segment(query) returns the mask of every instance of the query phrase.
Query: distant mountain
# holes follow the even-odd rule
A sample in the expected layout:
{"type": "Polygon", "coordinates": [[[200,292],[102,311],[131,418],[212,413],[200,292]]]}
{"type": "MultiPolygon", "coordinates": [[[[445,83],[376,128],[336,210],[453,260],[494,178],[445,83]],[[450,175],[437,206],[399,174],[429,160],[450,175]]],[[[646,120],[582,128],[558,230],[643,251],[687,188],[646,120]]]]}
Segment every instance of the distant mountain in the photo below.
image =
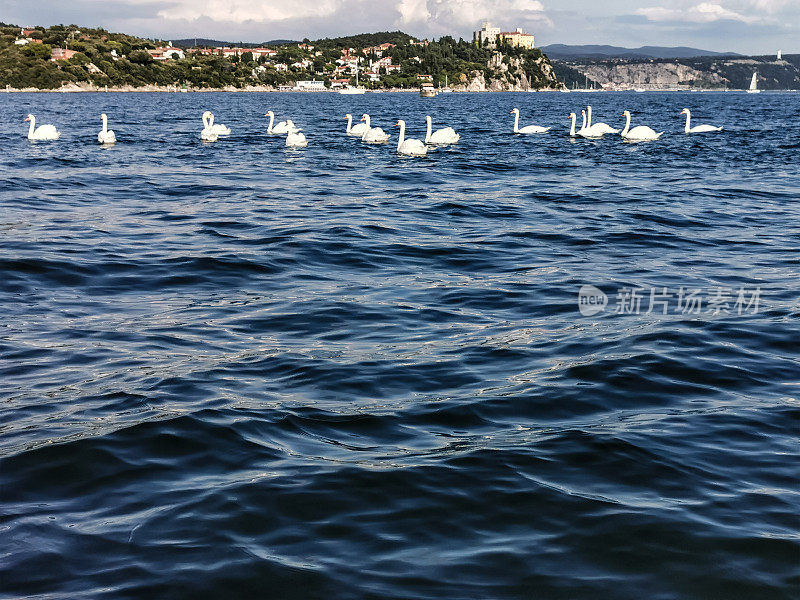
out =
{"type": "Polygon", "coordinates": [[[541,49],[550,59],[599,58],[658,58],[663,59],[696,57],[701,56],[739,56],[739,54],[731,52],[717,52],[687,47],[671,47],[645,46],[637,48],[629,48],[606,45],[575,45],[554,44],[541,47],[541,49]]]}
{"type": "Polygon", "coordinates": [[[173,46],[181,48],[188,48],[196,46],[211,47],[246,47],[274,46],[294,44],[300,43],[298,41],[281,39],[279,40],[272,40],[260,43],[251,43],[223,41],[204,38],[188,38],[182,39],[172,40],[173,46]]]}

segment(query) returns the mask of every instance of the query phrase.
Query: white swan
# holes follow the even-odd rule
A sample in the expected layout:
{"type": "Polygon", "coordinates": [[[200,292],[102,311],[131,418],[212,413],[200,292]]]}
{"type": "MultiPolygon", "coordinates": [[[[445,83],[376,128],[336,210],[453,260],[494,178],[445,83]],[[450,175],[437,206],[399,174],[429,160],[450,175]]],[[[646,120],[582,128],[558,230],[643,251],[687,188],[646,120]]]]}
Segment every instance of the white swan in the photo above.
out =
{"type": "Polygon", "coordinates": [[[101,113],[102,125],[102,130],[98,133],[97,137],[99,144],[116,144],[116,139],[115,134],[113,130],[108,130],[107,125],[107,116],[104,112],[102,115],[101,113]]]}
{"type": "Polygon", "coordinates": [[[630,111],[626,110],[622,114],[622,116],[626,117],[626,124],[620,135],[624,139],[632,141],[646,141],[657,140],[664,132],[656,132],[648,126],[637,126],[630,130],[630,125],[631,115],[630,111]]]}
{"type": "Polygon", "coordinates": [[[688,134],[693,133],[716,132],[721,131],[723,127],[718,127],[704,124],[693,127],[690,126],[691,114],[689,108],[684,108],[680,113],[686,115],[685,133],[688,134]]]}
{"type": "Polygon", "coordinates": [[[204,127],[200,135],[202,141],[211,142],[217,141],[218,135],[213,129],[214,114],[209,111],[204,111],[202,116],[204,127]]]}
{"type": "Polygon", "coordinates": [[[231,129],[223,124],[214,124],[212,119],[212,123],[211,127],[212,131],[218,135],[228,135],[231,133],[231,129]]]}
{"type": "Polygon", "coordinates": [[[308,144],[307,140],[304,134],[300,132],[300,129],[296,127],[292,120],[287,121],[288,132],[285,143],[286,147],[293,147],[298,148],[307,146],[308,144]]]}
{"type": "Polygon", "coordinates": [[[459,141],[460,137],[451,127],[442,128],[432,133],[432,119],[430,116],[426,116],[426,123],[427,127],[425,141],[426,144],[454,144],[459,141]]]}
{"type": "Polygon", "coordinates": [[[358,137],[362,137],[370,127],[365,123],[359,123],[355,125],[352,125],[352,115],[348,113],[344,116],[347,121],[347,127],[346,134],[350,136],[358,137]]]}
{"type": "Polygon", "coordinates": [[[582,109],[582,120],[583,120],[581,128],[577,133],[577,135],[586,138],[593,139],[597,139],[602,138],[605,133],[602,129],[596,126],[589,126],[586,111],[582,109]]]}
{"type": "Polygon", "coordinates": [[[269,111],[264,115],[269,117],[270,119],[269,125],[267,131],[270,134],[285,134],[290,132],[288,125],[289,121],[282,121],[274,124],[274,115],[273,111],[269,111]]]}
{"type": "Polygon", "coordinates": [[[420,141],[416,139],[405,139],[405,121],[399,119],[395,125],[400,127],[399,140],[398,138],[397,152],[401,154],[416,156],[423,156],[427,154],[427,147],[420,141]]]}
{"type": "Polygon", "coordinates": [[[545,127],[534,125],[530,125],[519,129],[519,108],[514,108],[510,113],[515,115],[514,127],[513,132],[517,134],[523,134],[544,133],[550,130],[550,127],[545,127]]]}
{"type": "Polygon", "coordinates": [[[612,127],[606,123],[602,122],[597,123],[592,126],[592,107],[589,105],[587,105],[587,128],[595,127],[599,131],[603,133],[607,133],[614,134],[620,133],[620,129],[612,127]]]}
{"type": "MultiPolygon", "coordinates": [[[[576,115],[573,111],[568,117],[571,121],[570,134],[569,132],[570,137],[577,137],[581,135],[582,128],[576,132],[576,115]]],[[[584,126],[585,124],[585,118],[584,120],[584,126]]]]}
{"type": "Polygon", "coordinates": [[[380,143],[387,142],[391,136],[384,132],[383,129],[378,127],[372,128],[370,124],[370,118],[368,114],[364,114],[361,119],[367,125],[367,129],[361,138],[364,143],[380,143]]]}
{"type": "Polygon", "coordinates": [[[60,133],[55,126],[48,124],[39,126],[37,129],[35,126],[36,120],[34,115],[28,114],[25,121],[30,121],[29,131],[27,136],[29,140],[35,140],[48,141],[60,139],[60,133]]]}

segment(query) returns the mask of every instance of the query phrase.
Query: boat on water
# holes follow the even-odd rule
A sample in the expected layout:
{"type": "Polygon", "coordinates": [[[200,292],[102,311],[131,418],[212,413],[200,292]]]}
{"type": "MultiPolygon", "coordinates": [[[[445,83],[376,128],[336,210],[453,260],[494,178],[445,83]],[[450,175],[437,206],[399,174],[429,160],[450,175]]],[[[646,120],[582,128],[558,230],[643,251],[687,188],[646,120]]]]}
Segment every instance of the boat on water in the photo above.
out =
{"type": "Polygon", "coordinates": [[[445,85],[444,87],[439,89],[439,93],[451,93],[454,91],[449,87],[448,83],[448,79],[446,73],[445,76],[445,85]]]}
{"type": "Polygon", "coordinates": [[[749,88],[746,93],[756,94],[754,93],[760,93],[761,90],[758,89],[757,84],[757,74],[755,71],[752,76],[749,88]]]}
{"type": "Polygon", "coordinates": [[[438,94],[432,83],[426,82],[421,84],[420,91],[420,97],[427,98],[434,97],[438,94]]]}
{"type": "Polygon", "coordinates": [[[358,84],[358,68],[356,68],[355,73],[355,86],[348,85],[340,89],[337,93],[344,95],[358,95],[366,93],[366,88],[360,87],[358,84]]]}

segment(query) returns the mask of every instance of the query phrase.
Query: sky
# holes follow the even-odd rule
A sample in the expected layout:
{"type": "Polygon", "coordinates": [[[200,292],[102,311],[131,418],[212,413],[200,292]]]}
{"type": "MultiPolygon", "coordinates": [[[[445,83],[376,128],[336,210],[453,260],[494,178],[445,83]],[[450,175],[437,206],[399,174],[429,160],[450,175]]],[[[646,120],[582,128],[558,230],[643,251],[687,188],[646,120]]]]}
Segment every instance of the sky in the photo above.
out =
{"type": "Polygon", "coordinates": [[[631,47],[644,45],[683,46],[747,54],[800,53],[800,0],[392,0],[1,0],[0,21],[22,25],[77,24],[165,40],[198,37],[230,41],[260,42],[275,39],[309,39],[399,29],[417,37],[437,38],[446,34],[471,40],[471,33],[486,19],[506,30],[518,27],[536,35],[537,46],[555,43],[576,44],[607,44],[631,47]]]}

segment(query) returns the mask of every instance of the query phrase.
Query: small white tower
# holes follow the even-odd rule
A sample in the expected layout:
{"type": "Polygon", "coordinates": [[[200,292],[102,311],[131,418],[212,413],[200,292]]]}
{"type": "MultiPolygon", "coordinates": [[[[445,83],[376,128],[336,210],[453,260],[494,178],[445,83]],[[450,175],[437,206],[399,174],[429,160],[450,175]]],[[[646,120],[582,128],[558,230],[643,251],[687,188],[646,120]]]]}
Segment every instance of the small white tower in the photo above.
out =
{"type": "Polygon", "coordinates": [[[777,53],[777,59],[778,61],[782,60],[782,54],[781,50],[778,50],[777,53]]]}

